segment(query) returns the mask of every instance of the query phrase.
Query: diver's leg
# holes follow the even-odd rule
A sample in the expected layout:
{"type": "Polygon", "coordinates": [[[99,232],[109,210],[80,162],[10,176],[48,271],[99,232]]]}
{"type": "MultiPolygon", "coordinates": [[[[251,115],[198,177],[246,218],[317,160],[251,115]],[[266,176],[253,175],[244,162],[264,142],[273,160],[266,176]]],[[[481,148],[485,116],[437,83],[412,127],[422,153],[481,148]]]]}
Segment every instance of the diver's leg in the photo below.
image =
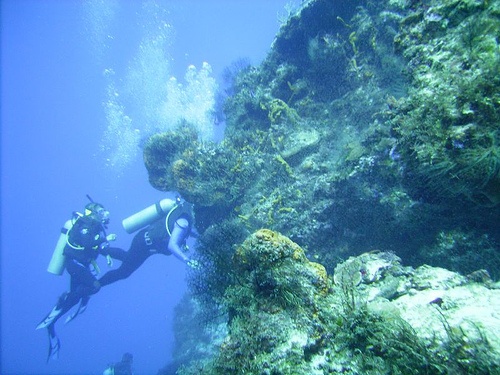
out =
{"type": "Polygon", "coordinates": [[[76,262],[68,262],[67,268],[72,277],[71,280],[71,287],[67,302],[64,307],[66,312],[79,302],[78,308],[65,320],[65,324],[71,321],[86,310],[91,295],[96,293],[100,290],[100,286],[97,280],[88,267],[86,267],[76,262]]]}
{"type": "Polygon", "coordinates": [[[115,270],[109,271],[98,280],[101,287],[108,285],[115,282],[126,278],[139,268],[150,255],[148,247],[145,242],[144,237],[145,230],[141,231],[135,236],[129,249],[119,268],[115,270]]]}
{"type": "Polygon", "coordinates": [[[62,316],[80,301],[84,296],[89,295],[91,291],[95,290],[95,286],[92,284],[96,281],[89,270],[78,263],[77,263],[70,260],[66,262],[66,268],[71,277],[70,282],[70,292],[64,292],[59,298],[57,303],[49,313],[39,324],[36,329],[46,328],[50,325],[54,325],[61,316],[62,316]]]}
{"type": "Polygon", "coordinates": [[[128,253],[124,250],[120,248],[114,247],[110,247],[106,249],[106,253],[114,259],[116,259],[122,261],[126,258],[127,254],[128,253]]]}
{"type": "Polygon", "coordinates": [[[97,293],[99,289],[99,286],[96,279],[88,267],[84,266],[77,262],[72,261],[68,261],[66,267],[71,277],[70,292],[76,296],[80,296],[81,297],[97,293]]]}
{"type": "Polygon", "coordinates": [[[57,303],[53,308],[47,315],[38,325],[36,329],[46,328],[50,325],[54,325],[57,320],[65,313],[64,309],[66,306],[65,301],[67,298],[69,294],[68,292],[64,292],[59,298],[57,303]]]}

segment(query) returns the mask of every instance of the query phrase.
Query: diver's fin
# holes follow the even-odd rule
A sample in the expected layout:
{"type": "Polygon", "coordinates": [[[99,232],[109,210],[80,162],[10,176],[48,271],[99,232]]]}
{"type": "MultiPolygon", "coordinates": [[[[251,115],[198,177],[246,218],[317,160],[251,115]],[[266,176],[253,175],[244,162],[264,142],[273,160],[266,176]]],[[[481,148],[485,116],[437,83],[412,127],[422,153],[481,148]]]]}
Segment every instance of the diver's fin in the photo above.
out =
{"type": "Polygon", "coordinates": [[[58,359],[59,357],[59,353],[61,345],[60,341],[55,332],[54,326],[52,325],[53,326],[49,326],[48,330],[49,342],[49,350],[47,360],[48,363],[51,359],[58,359]]]}
{"type": "Polygon", "coordinates": [[[58,308],[57,304],[51,311],[39,324],[36,328],[37,330],[43,328],[47,328],[50,324],[54,322],[54,321],[60,314],[62,310],[63,309],[58,308]]]}
{"type": "Polygon", "coordinates": [[[79,303],[78,309],[69,316],[66,318],[65,323],[66,324],[70,322],[85,311],[90,298],[89,296],[84,296],[80,301],[80,305],[79,303]]]}

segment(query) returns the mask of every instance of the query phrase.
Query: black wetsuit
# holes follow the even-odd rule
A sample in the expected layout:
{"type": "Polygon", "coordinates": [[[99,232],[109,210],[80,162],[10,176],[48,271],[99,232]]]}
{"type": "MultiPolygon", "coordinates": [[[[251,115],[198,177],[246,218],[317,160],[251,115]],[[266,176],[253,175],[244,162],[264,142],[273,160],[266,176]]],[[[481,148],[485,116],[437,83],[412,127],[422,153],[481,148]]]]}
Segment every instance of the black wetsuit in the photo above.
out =
{"type": "Polygon", "coordinates": [[[92,264],[96,267],[95,261],[98,255],[107,255],[113,252],[117,253],[124,250],[109,247],[104,226],[100,220],[91,215],[84,216],[80,214],[75,216],[72,227],[67,233],[67,243],[63,251],[65,259],[65,267],[71,277],[70,284],[70,291],[64,293],[60,296],[56,305],[46,317],[38,326],[37,329],[47,327],[49,335],[49,351],[48,360],[53,356],[57,356],[59,350],[60,344],[55,332],[55,324],[59,318],[80,302],[80,305],[76,312],[69,317],[68,321],[73,319],[80,313],[84,311],[91,295],[97,292],[99,288],[97,281],[90,267],[92,264]]]}
{"type": "Polygon", "coordinates": [[[101,222],[89,216],[83,216],[77,218],[73,226],[68,233],[68,241],[64,249],[65,263],[66,269],[71,276],[70,289],[69,295],[73,296],[77,303],[82,296],[92,294],[97,291],[94,283],[96,279],[90,267],[95,261],[99,255],[108,255],[110,250],[106,237],[105,229],[101,222]]]}
{"type": "MultiPolygon", "coordinates": [[[[90,295],[96,293],[99,289],[94,275],[90,265],[97,267],[95,261],[99,255],[109,255],[114,253],[118,253],[123,250],[115,248],[110,248],[106,238],[105,228],[101,222],[90,215],[77,217],[72,227],[68,232],[68,240],[63,253],[65,257],[65,267],[71,277],[70,282],[70,291],[62,294],[59,298],[56,308],[61,311],[59,315],[51,324],[53,326],[59,317],[63,315],[80,301],[86,304],[90,295]]],[[[94,273],[99,271],[94,268],[94,273]]]]}
{"type": "MultiPolygon", "coordinates": [[[[113,252],[112,256],[118,259],[123,258],[122,263],[118,269],[109,271],[103,276],[99,280],[101,287],[126,278],[139,268],[151,255],[156,254],[172,255],[168,248],[170,237],[167,227],[169,225],[171,232],[176,222],[167,223],[165,216],[147,227],[139,231],[134,237],[128,251],[119,255],[119,251],[113,252]]],[[[188,228],[185,228],[185,238],[180,239],[184,241],[190,233],[192,222],[192,217],[188,214],[183,214],[175,218],[186,219],[188,223],[188,228]]]]}
{"type": "Polygon", "coordinates": [[[122,375],[133,375],[132,366],[133,360],[133,356],[129,353],[125,353],[122,358],[122,361],[111,365],[108,368],[104,373],[105,374],[122,375]]]}

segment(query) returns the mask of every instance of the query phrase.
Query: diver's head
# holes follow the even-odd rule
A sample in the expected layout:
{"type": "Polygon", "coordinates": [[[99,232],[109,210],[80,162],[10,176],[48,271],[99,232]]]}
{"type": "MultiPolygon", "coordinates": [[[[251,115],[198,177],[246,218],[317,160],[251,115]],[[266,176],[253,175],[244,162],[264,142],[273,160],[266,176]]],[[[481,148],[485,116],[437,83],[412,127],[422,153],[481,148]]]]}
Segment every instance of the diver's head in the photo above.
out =
{"type": "Polygon", "coordinates": [[[124,353],[122,357],[122,362],[125,363],[130,363],[130,365],[133,361],[133,356],[132,354],[127,352],[128,353],[124,353]]]}
{"type": "Polygon", "coordinates": [[[89,216],[91,215],[94,219],[99,221],[103,224],[105,225],[109,223],[109,211],[106,210],[102,205],[98,203],[93,202],[88,204],[85,207],[85,216],[89,216]]]}

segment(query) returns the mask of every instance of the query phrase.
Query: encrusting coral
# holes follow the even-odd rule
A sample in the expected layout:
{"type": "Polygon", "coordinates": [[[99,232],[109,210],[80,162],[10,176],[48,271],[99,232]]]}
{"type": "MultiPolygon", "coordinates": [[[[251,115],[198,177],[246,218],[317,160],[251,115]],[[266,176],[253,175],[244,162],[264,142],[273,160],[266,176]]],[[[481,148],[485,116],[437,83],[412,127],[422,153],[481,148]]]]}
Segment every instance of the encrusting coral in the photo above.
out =
{"type": "Polygon", "coordinates": [[[423,266],[416,269],[402,266],[399,258],[392,253],[376,252],[362,254],[337,265],[332,283],[323,266],[309,261],[300,247],[285,236],[267,229],[262,229],[250,235],[238,248],[232,260],[238,280],[226,289],[224,304],[228,309],[227,326],[218,324],[218,330],[225,333],[212,357],[194,361],[182,367],[178,374],[210,374],[233,373],[266,374],[427,374],[469,373],[467,369],[474,369],[474,374],[488,374],[500,371],[500,320],[494,313],[500,300],[500,289],[487,278],[480,283],[444,269],[423,266]]]}

